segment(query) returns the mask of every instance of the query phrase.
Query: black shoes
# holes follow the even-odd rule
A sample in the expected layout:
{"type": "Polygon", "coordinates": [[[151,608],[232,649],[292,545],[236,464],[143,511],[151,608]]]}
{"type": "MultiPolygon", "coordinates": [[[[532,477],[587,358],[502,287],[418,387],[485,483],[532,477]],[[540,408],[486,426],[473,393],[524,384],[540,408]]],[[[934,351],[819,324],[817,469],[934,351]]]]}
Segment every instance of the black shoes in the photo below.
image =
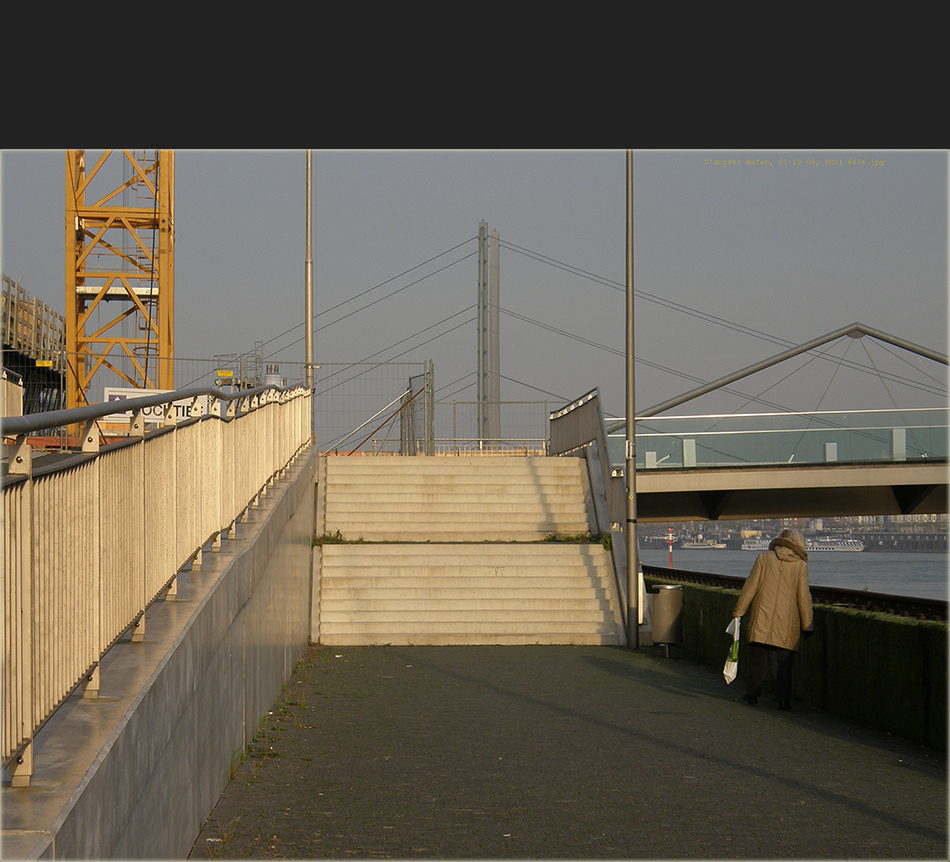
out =
{"type": "MultiPolygon", "coordinates": [[[[742,700],[749,705],[757,705],[758,701],[757,697],[749,693],[742,694],[742,700]]],[[[789,701],[778,701],[778,707],[780,710],[787,711],[791,711],[791,705],[789,701]]]]}

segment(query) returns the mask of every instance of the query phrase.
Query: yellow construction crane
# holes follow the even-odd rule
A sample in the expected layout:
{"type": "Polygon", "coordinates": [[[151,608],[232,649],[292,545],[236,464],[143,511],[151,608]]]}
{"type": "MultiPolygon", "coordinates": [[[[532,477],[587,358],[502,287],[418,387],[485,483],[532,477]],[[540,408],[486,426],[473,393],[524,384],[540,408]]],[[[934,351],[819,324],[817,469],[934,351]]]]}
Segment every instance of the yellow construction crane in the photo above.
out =
{"type": "Polygon", "coordinates": [[[69,409],[89,402],[90,384],[97,373],[109,371],[107,385],[164,390],[174,389],[174,150],[137,151],[125,150],[103,152],[90,169],[86,165],[86,150],[67,150],[65,162],[65,226],[67,402],[69,409]],[[121,164],[122,178],[112,175],[121,164]]]}

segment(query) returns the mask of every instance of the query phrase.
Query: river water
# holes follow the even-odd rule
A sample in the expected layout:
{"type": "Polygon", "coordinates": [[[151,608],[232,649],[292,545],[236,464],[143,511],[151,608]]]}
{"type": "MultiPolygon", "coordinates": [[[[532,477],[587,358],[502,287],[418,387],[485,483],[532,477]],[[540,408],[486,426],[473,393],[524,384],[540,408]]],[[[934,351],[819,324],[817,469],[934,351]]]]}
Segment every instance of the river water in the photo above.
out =
{"type": "MultiPolygon", "coordinates": [[[[948,555],[935,553],[866,552],[822,552],[809,554],[809,583],[817,586],[864,590],[898,596],[948,600],[948,555]]],[[[748,576],[757,554],[750,551],[673,549],[673,568],[740,577],[748,576]]],[[[640,559],[643,564],[665,568],[670,566],[670,553],[668,547],[660,549],[641,548],[640,559]]]]}

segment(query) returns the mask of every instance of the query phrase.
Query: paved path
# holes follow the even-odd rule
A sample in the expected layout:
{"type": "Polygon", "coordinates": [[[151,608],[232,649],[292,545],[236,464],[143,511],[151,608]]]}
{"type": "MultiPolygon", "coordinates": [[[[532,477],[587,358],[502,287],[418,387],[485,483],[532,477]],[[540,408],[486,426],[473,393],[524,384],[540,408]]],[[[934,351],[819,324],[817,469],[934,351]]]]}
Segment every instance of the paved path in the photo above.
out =
{"type": "Polygon", "coordinates": [[[727,687],[718,671],[654,648],[534,647],[310,647],[195,844],[190,858],[531,858],[948,858],[946,758],[935,751],[802,707],[783,713],[765,697],[756,708],[740,702],[741,682],[727,687]]]}

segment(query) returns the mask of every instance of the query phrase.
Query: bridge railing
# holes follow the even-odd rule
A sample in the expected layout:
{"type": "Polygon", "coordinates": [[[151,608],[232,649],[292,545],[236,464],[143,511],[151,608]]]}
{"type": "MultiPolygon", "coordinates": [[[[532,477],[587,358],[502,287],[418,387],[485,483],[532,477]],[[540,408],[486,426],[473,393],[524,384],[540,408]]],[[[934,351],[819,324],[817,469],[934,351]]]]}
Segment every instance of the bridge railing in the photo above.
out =
{"type": "MultiPolygon", "coordinates": [[[[637,468],[647,470],[669,468],[819,464],[832,462],[873,463],[948,458],[948,411],[944,409],[910,409],[689,416],[654,416],[636,421],[637,468]]],[[[607,439],[613,464],[623,464],[625,439],[622,433],[614,432],[607,439]]]]}
{"type": "Polygon", "coordinates": [[[302,387],[286,389],[266,386],[234,394],[195,389],[122,401],[129,410],[127,437],[100,447],[100,428],[116,410],[115,403],[13,418],[3,422],[3,436],[10,440],[3,486],[3,601],[2,758],[14,784],[28,784],[32,768],[32,740],[39,729],[80,683],[87,698],[97,695],[99,662],[111,646],[131,628],[133,640],[143,640],[146,608],[164,592],[166,600],[175,600],[178,572],[191,561],[199,568],[203,547],[210,541],[217,544],[312,439],[311,392],[302,387]],[[45,429],[68,424],[82,429],[80,452],[35,460],[29,436],[45,429]],[[154,427],[148,431],[147,411],[154,427]]]}

